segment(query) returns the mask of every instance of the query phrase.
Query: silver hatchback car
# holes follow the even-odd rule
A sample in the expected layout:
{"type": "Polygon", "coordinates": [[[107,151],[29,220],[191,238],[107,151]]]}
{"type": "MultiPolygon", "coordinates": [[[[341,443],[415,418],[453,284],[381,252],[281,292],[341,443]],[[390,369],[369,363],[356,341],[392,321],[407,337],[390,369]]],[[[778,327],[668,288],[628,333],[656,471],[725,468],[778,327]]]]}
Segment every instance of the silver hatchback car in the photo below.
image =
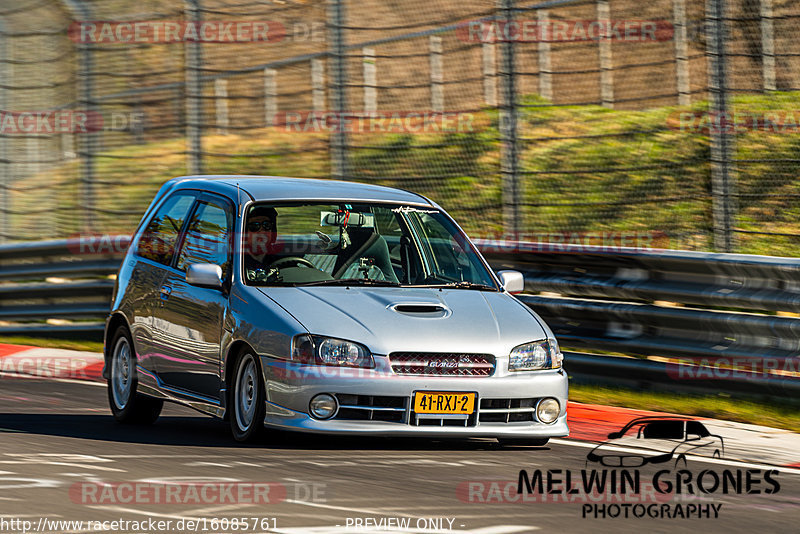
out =
{"type": "Polygon", "coordinates": [[[253,440],[265,427],[318,433],[392,436],[491,437],[512,443],[543,445],[551,437],[568,435],[566,417],[568,382],[558,345],[548,325],[511,294],[523,291],[522,274],[511,270],[494,273],[456,223],[438,205],[415,193],[383,187],[339,181],[239,176],[198,176],[171,179],[161,188],[145,214],[119,272],[105,331],[105,376],[111,409],[118,422],[154,422],[167,399],[229,421],[236,440],[253,440]]]}

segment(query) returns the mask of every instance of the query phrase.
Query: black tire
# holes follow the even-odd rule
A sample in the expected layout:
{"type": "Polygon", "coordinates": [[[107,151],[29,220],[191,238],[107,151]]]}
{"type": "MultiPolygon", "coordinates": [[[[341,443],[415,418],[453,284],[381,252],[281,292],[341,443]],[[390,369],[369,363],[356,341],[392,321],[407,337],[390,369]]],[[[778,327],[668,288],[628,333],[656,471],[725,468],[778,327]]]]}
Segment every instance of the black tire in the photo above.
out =
{"type": "Polygon", "coordinates": [[[521,446],[542,447],[548,444],[550,438],[497,438],[500,445],[505,447],[506,446],[521,446]]]}
{"type": "Polygon", "coordinates": [[[240,442],[250,442],[255,441],[263,434],[265,414],[265,388],[259,360],[251,351],[246,349],[236,361],[230,389],[229,406],[230,413],[229,417],[233,438],[240,442]]]}
{"type": "Polygon", "coordinates": [[[120,326],[114,333],[110,347],[111,353],[109,361],[109,377],[107,381],[107,387],[109,403],[113,416],[117,422],[128,424],[152,424],[159,416],[163,407],[163,401],[137,393],[138,380],[136,370],[136,357],[130,333],[126,326],[120,326]]]}

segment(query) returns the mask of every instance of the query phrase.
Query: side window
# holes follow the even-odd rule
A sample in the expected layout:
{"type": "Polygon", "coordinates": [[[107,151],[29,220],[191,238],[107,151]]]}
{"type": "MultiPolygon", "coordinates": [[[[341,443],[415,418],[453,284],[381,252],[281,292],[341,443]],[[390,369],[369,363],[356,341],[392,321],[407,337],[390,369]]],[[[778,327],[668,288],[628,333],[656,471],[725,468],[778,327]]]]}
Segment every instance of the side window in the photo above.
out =
{"type": "Polygon", "coordinates": [[[700,438],[709,436],[710,434],[703,424],[697,421],[687,421],[686,426],[687,438],[692,439],[700,438]]]}
{"type": "Polygon", "coordinates": [[[189,224],[184,242],[178,257],[177,268],[183,271],[191,264],[202,263],[209,263],[222,266],[224,279],[227,275],[230,267],[230,239],[232,224],[232,215],[230,210],[217,203],[206,201],[201,201],[189,224]]]}
{"type": "Polygon", "coordinates": [[[152,218],[144,230],[137,246],[137,254],[143,257],[165,265],[170,265],[174,254],[180,231],[187,216],[194,200],[194,194],[177,194],[169,197],[152,218]]]}
{"type": "Polygon", "coordinates": [[[669,420],[665,421],[655,421],[646,425],[644,429],[644,439],[656,439],[679,440],[684,439],[684,421],[678,420],[676,421],[669,420]]]}

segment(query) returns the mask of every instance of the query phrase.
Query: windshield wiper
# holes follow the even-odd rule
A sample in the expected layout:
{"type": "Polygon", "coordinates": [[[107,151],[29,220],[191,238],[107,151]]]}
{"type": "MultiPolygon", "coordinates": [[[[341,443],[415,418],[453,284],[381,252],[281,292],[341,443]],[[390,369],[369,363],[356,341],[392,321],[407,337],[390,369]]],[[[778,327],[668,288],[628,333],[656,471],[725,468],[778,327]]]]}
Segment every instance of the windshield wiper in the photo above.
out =
{"type": "Polygon", "coordinates": [[[482,290],[497,291],[496,287],[484,284],[467,281],[458,281],[456,282],[451,282],[439,284],[431,284],[423,286],[425,287],[437,287],[444,288],[467,289],[475,289],[482,290]]]}
{"type": "Polygon", "coordinates": [[[351,279],[338,279],[322,280],[304,283],[299,283],[295,285],[298,287],[318,286],[327,285],[359,286],[374,286],[395,287],[399,287],[399,283],[387,280],[361,279],[351,279]]]}

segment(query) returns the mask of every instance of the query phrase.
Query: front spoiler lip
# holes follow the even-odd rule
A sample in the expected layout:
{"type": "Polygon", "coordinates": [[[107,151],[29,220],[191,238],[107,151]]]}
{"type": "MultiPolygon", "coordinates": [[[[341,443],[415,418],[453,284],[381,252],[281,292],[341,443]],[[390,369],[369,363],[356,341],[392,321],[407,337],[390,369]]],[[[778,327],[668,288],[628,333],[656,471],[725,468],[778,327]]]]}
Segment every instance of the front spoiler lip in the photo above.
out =
{"type": "Polygon", "coordinates": [[[267,413],[264,424],[268,428],[335,435],[394,436],[461,437],[497,437],[520,438],[565,437],[569,434],[566,413],[562,414],[553,424],[548,425],[541,423],[480,423],[472,427],[452,427],[418,426],[402,423],[378,421],[344,420],[331,419],[323,421],[317,420],[302,412],[297,412],[267,401],[266,406],[267,413]]]}

